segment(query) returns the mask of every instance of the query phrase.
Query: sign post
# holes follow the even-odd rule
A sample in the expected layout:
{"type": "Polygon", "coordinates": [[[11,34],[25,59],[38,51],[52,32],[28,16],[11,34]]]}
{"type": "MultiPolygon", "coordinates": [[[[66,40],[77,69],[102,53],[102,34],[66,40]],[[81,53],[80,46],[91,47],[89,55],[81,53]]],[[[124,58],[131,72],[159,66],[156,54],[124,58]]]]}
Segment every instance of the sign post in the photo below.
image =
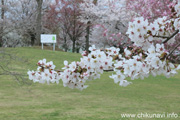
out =
{"type": "Polygon", "coordinates": [[[43,42],[42,44],[42,50],[43,48],[43,42]]]}
{"type": "Polygon", "coordinates": [[[42,48],[43,50],[43,44],[46,43],[53,43],[53,51],[55,51],[56,35],[54,34],[41,34],[41,38],[42,48]]]}
{"type": "MultiPolygon", "coordinates": [[[[56,36],[53,36],[52,39],[54,42],[56,40],[56,36]]],[[[53,43],[53,51],[55,51],[55,43],[53,43]]]]}

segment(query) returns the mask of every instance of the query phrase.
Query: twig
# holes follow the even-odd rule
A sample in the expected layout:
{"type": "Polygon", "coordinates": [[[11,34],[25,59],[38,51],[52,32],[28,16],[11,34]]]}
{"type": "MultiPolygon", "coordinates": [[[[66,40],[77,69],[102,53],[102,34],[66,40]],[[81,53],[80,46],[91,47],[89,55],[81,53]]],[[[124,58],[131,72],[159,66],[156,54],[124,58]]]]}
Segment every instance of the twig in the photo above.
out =
{"type": "Polygon", "coordinates": [[[105,72],[110,72],[115,70],[111,69],[109,70],[102,70],[105,72]]]}
{"type": "MultiPolygon", "coordinates": [[[[18,78],[18,76],[19,76],[21,75],[13,72],[11,72],[7,70],[2,66],[0,64],[0,68],[7,73],[4,74],[5,75],[10,75],[14,77],[15,77],[15,78],[18,83],[19,85],[20,83],[18,82],[20,82],[18,78]]],[[[2,72],[0,75],[3,75],[3,74],[2,72]]]]}
{"type": "Polygon", "coordinates": [[[176,30],[174,33],[163,42],[161,43],[166,43],[177,34],[178,34],[179,30],[176,30]]]}
{"type": "Polygon", "coordinates": [[[168,36],[158,36],[154,35],[153,37],[164,38],[168,39],[170,37],[168,36]]]}
{"type": "Polygon", "coordinates": [[[180,46],[180,42],[170,53],[167,57],[168,57],[180,46]]]}

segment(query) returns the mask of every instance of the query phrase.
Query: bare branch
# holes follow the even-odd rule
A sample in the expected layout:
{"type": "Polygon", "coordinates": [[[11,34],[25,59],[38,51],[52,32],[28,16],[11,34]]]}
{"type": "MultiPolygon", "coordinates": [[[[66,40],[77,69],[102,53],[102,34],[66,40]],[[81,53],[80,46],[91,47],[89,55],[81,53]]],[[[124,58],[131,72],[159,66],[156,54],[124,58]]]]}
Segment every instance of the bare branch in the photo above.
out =
{"type": "Polygon", "coordinates": [[[18,76],[22,75],[14,72],[11,72],[7,70],[2,66],[0,64],[0,68],[4,71],[6,72],[4,73],[0,73],[0,75],[10,75],[14,77],[18,83],[19,85],[20,83],[18,76]]]}

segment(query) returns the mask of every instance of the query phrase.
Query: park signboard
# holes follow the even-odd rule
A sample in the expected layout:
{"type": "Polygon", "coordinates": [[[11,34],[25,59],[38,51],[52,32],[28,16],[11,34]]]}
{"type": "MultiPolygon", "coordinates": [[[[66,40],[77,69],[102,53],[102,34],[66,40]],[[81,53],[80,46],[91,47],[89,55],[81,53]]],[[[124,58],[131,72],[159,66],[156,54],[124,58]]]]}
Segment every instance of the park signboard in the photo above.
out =
{"type": "Polygon", "coordinates": [[[52,43],[53,45],[53,50],[55,50],[56,36],[56,34],[41,34],[41,38],[42,50],[43,48],[43,44],[46,43],[52,43]]]}

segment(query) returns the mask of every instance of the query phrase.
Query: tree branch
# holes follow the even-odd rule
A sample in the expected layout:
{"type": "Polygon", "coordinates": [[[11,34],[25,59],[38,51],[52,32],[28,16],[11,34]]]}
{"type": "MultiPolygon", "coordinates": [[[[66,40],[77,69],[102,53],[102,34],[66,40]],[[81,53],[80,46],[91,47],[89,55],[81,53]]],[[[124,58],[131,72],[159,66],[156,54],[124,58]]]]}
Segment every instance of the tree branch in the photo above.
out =
{"type": "Polygon", "coordinates": [[[168,57],[180,46],[180,42],[170,53],[167,57],[168,57]]]}
{"type": "Polygon", "coordinates": [[[153,37],[164,38],[168,39],[170,37],[168,36],[158,36],[154,35],[153,37]]]}
{"type": "Polygon", "coordinates": [[[178,34],[179,30],[176,30],[174,33],[163,42],[162,41],[163,44],[166,43],[177,34],[178,34]]]}
{"type": "Polygon", "coordinates": [[[110,72],[115,70],[111,69],[109,70],[102,70],[105,72],[110,72]]]}
{"type": "Polygon", "coordinates": [[[16,78],[16,80],[18,83],[19,85],[20,83],[20,82],[18,78],[18,76],[22,75],[17,73],[11,72],[7,70],[2,66],[0,64],[0,68],[4,71],[6,72],[4,73],[0,73],[0,75],[10,75],[16,78]]]}

